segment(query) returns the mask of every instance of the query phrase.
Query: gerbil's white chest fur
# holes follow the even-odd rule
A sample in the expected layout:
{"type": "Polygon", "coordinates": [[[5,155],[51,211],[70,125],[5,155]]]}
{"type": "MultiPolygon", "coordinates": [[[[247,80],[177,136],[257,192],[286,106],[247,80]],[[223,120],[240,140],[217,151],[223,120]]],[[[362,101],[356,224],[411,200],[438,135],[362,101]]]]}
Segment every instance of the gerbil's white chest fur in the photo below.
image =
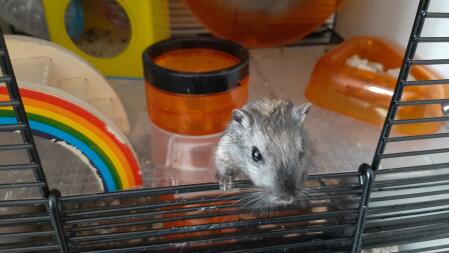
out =
{"type": "Polygon", "coordinates": [[[303,124],[311,104],[295,105],[288,101],[263,99],[246,105],[243,109],[233,111],[232,119],[220,140],[216,150],[215,161],[218,170],[217,175],[222,189],[226,189],[234,177],[240,174],[246,175],[260,192],[260,199],[259,204],[276,205],[282,205],[292,203],[301,196],[301,192],[307,172],[307,144],[303,124]]]}

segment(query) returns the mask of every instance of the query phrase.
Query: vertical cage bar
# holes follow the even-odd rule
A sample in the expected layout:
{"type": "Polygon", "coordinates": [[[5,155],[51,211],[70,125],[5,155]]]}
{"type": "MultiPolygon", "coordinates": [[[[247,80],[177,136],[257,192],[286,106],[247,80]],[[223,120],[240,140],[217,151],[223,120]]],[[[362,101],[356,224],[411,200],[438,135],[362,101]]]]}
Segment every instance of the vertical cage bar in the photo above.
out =
{"type": "Polygon", "coordinates": [[[386,118],[382,129],[380,138],[378,142],[371,166],[371,167],[375,172],[377,170],[380,164],[381,157],[384,152],[386,144],[386,141],[390,134],[392,126],[392,122],[395,118],[397,111],[398,107],[398,103],[400,100],[411,69],[411,62],[415,55],[418,43],[415,38],[419,37],[422,31],[424,24],[425,19],[425,15],[428,9],[431,0],[420,0],[418,8],[413,25],[411,33],[405,53],[403,61],[394,92],[386,118]]]}
{"type": "Polygon", "coordinates": [[[368,207],[371,190],[372,184],[373,183],[375,174],[371,167],[367,164],[362,164],[359,168],[361,185],[363,186],[363,191],[359,208],[359,214],[355,229],[353,246],[352,253],[359,253],[361,249],[362,243],[361,241],[367,214],[368,207]]]}
{"type": "Polygon", "coordinates": [[[50,214],[51,220],[51,222],[56,233],[56,238],[58,242],[60,251],[63,253],[68,253],[69,251],[64,229],[63,225],[60,199],[61,195],[59,191],[57,190],[53,190],[49,193],[48,198],[48,209],[50,214]]]}
{"type": "Polygon", "coordinates": [[[20,131],[23,140],[25,144],[31,145],[32,147],[26,150],[29,159],[32,164],[37,166],[33,171],[35,177],[38,182],[45,183],[40,189],[41,195],[44,198],[48,197],[49,191],[45,174],[43,170],[40,158],[34,141],[22,100],[20,94],[16,79],[6,45],[2,30],[0,28],[0,65],[2,73],[6,78],[5,82],[10,98],[11,102],[18,102],[18,104],[13,107],[17,122],[17,125],[22,125],[26,126],[20,131]]]}

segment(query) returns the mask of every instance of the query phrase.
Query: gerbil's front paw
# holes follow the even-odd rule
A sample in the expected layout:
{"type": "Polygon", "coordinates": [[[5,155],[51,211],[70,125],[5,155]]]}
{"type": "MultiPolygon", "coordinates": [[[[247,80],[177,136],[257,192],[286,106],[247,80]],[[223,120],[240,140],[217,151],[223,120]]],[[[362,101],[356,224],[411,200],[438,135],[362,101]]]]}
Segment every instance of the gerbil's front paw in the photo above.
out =
{"type": "Polygon", "coordinates": [[[220,190],[225,191],[229,190],[229,189],[233,188],[234,184],[233,179],[233,177],[229,175],[221,175],[217,173],[216,176],[216,180],[217,178],[220,188],[220,190]]]}

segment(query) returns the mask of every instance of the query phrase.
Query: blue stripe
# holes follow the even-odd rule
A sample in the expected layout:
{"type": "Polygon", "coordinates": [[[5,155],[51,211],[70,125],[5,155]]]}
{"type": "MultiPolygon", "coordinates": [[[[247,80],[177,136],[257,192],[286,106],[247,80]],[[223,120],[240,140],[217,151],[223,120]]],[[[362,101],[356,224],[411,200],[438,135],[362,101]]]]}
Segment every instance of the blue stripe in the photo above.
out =
{"type": "MultiPolygon", "coordinates": [[[[110,172],[107,166],[97,154],[88,146],[77,138],[61,130],[46,124],[31,120],[29,120],[30,126],[32,130],[41,132],[47,134],[56,138],[64,141],[80,150],[89,160],[94,166],[98,171],[103,181],[104,186],[106,191],[116,191],[117,189],[116,185],[110,172]]],[[[0,125],[5,124],[16,124],[17,122],[15,118],[7,117],[0,117],[0,125]]]]}

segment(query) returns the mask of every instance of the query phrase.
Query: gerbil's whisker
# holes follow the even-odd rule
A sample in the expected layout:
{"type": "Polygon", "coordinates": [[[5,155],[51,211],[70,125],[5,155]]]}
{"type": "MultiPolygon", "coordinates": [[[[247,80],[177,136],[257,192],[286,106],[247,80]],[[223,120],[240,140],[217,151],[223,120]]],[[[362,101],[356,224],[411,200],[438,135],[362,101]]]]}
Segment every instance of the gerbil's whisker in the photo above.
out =
{"type": "Polygon", "coordinates": [[[296,195],[301,198],[303,199],[310,198],[311,198],[311,195],[310,194],[303,191],[296,191],[296,195]]]}
{"type": "Polygon", "coordinates": [[[228,191],[224,192],[216,197],[216,200],[221,200],[223,198],[228,196],[229,195],[234,193],[234,194],[237,192],[233,191],[228,191]]]}
{"type": "Polygon", "coordinates": [[[267,215],[271,215],[272,208],[272,204],[270,202],[268,205],[267,211],[267,215]]]}
{"type": "Polygon", "coordinates": [[[264,196],[262,196],[257,203],[258,206],[259,204],[260,212],[261,210],[260,215],[263,216],[265,215],[265,210],[267,209],[268,205],[265,204],[265,205],[262,204],[266,202],[265,201],[263,197],[264,196]]]}
{"type": "Polygon", "coordinates": [[[297,197],[299,197],[301,199],[305,198],[304,194],[300,192],[298,192],[296,193],[297,197]]]}
{"type": "Polygon", "coordinates": [[[260,200],[259,200],[258,204],[260,208],[260,213],[263,217],[265,211],[266,205],[262,205],[263,202],[260,200]]]}
{"type": "Polygon", "coordinates": [[[256,196],[256,193],[250,193],[245,195],[241,198],[236,200],[236,202],[242,202],[242,201],[252,197],[256,196]]]}
{"type": "Polygon", "coordinates": [[[310,189],[302,189],[301,192],[302,192],[308,196],[311,197],[310,189]]]}
{"type": "Polygon", "coordinates": [[[239,191],[246,192],[260,192],[260,189],[252,187],[241,187],[237,189],[241,190],[239,191]]]}
{"type": "Polygon", "coordinates": [[[262,206],[261,204],[264,200],[265,197],[262,192],[258,192],[256,195],[256,196],[253,201],[248,202],[250,205],[250,203],[253,205],[249,206],[253,208],[258,208],[258,209],[262,206]]]}
{"type": "Polygon", "coordinates": [[[257,211],[261,212],[261,208],[260,204],[261,198],[259,197],[254,200],[256,200],[252,206],[251,206],[252,208],[257,210],[257,211]]]}
{"type": "Polygon", "coordinates": [[[249,201],[245,201],[245,202],[243,206],[240,208],[243,208],[253,201],[254,201],[255,198],[256,200],[259,194],[258,192],[252,192],[254,193],[250,193],[246,196],[236,201],[237,202],[244,202],[243,200],[245,200],[249,199],[249,201]]]}
{"type": "Polygon", "coordinates": [[[258,200],[259,197],[256,195],[252,195],[253,198],[248,201],[245,203],[244,204],[241,208],[244,209],[246,207],[251,207],[251,206],[250,204],[258,200]]]}
{"type": "Polygon", "coordinates": [[[242,191],[240,192],[255,193],[262,193],[261,189],[257,188],[238,188],[242,191]]]}
{"type": "Polygon", "coordinates": [[[310,193],[309,194],[308,190],[305,189],[301,191],[304,195],[310,198],[312,197],[310,193]]]}
{"type": "Polygon", "coordinates": [[[251,207],[254,208],[259,208],[261,207],[260,203],[262,202],[264,198],[263,194],[259,194],[251,201],[247,203],[252,203],[251,207]]]}

